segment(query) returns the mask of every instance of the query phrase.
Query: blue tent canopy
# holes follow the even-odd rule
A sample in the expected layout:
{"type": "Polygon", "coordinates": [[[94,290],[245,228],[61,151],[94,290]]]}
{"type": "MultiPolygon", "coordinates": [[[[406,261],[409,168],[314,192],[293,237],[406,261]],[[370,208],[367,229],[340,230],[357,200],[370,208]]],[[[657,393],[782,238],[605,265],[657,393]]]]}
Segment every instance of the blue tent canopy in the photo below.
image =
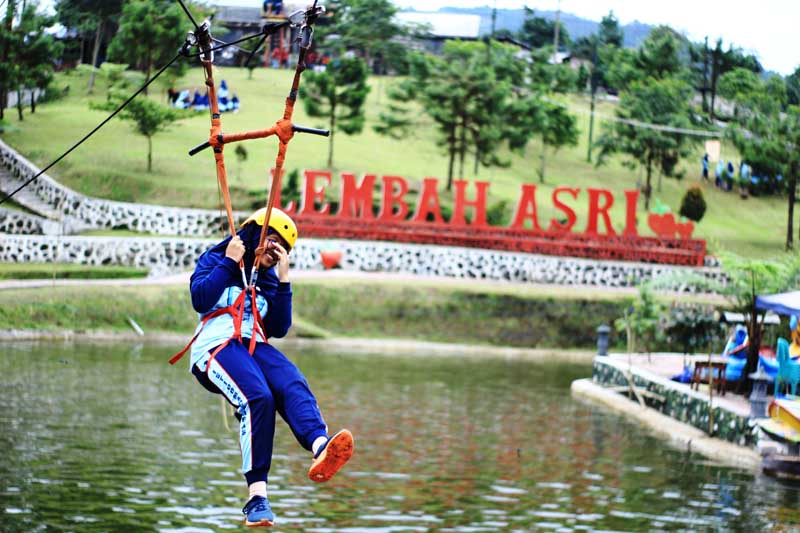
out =
{"type": "Polygon", "coordinates": [[[756,296],[756,308],[762,310],[768,310],[783,315],[800,315],[800,291],[789,292],[771,295],[756,296]]]}

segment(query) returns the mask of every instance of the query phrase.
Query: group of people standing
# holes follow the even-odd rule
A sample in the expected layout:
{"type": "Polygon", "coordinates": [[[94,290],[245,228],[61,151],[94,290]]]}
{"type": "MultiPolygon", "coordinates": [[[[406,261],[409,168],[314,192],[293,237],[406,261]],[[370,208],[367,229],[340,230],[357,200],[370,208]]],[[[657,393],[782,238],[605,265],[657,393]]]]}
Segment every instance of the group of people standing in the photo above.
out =
{"type": "MultiPolygon", "coordinates": [[[[167,93],[170,106],[180,109],[193,109],[199,111],[208,110],[210,107],[209,93],[201,94],[196,88],[192,96],[190,90],[186,89],[179,91],[169,87],[167,93]]],[[[219,88],[217,92],[218,102],[220,112],[236,112],[239,110],[240,102],[236,93],[229,97],[229,91],[226,81],[222,80],[219,88]]]]}
{"type": "MultiPolygon", "coordinates": [[[[729,159],[726,164],[721,157],[715,168],[715,186],[726,191],[730,191],[733,189],[734,181],[736,177],[734,164],[729,159]]],[[[738,181],[741,188],[746,189],[752,181],[752,169],[746,162],[741,161],[739,165],[739,174],[738,181]]],[[[709,154],[705,153],[701,161],[702,171],[702,176],[704,180],[709,180],[709,154]]]]}

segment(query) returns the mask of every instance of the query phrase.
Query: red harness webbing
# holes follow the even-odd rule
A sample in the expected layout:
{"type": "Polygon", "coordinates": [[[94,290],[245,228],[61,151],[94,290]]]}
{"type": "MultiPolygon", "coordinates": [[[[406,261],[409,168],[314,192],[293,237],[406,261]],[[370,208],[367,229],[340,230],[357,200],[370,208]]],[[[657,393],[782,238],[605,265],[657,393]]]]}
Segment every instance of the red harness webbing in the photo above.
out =
{"type": "MultiPolygon", "coordinates": [[[[228,345],[231,340],[236,339],[242,341],[241,327],[243,319],[245,304],[244,300],[247,293],[247,289],[243,289],[232,305],[219,309],[203,317],[200,328],[185,347],[178,353],[173,356],[169,361],[170,364],[174,364],[183,357],[190,348],[200,334],[207,323],[212,319],[225,314],[229,314],[232,316],[234,325],[234,334],[212,352],[207,365],[207,372],[211,362],[222,349],[228,345]]],[[[257,333],[261,335],[267,343],[267,338],[264,326],[256,305],[256,294],[255,287],[250,287],[251,312],[254,318],[253,323],[253,328],[248,349],[252,356],[255,349],[257,333]]]]}

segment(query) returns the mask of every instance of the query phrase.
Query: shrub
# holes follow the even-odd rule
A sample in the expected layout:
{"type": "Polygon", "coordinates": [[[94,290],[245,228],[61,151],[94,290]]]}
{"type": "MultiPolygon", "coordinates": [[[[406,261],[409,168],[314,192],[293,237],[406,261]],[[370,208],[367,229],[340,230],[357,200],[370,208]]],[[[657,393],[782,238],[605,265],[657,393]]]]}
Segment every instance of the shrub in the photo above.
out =
{"type": "Polygon", "coordinates": [[[707,207],[701,187],[695,185],[688,188],[682,200],[679,214],[698,223],[703,217],[707,207]]]}

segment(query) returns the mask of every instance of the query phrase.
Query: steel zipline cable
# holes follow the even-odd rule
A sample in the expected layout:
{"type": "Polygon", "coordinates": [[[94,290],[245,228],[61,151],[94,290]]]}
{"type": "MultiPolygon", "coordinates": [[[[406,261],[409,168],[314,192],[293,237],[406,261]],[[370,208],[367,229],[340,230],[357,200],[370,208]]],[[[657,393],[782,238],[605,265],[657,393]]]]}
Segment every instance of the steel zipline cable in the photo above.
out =
{"type": "Polygon", "coordinates": [[[191,22],[196,30],[199,30],[199,26],[195,20],[191,13],[187,8],[183,1],[184,0],[177,0],[180,5],[180,6],[191,22]]]}
{"type": "Polygon", "coordinates": [[[0,204],[4,203],[15,195],[63,159],[93,135],[126,107],[132,100],[146,89],[150,85],[177,60],[184,54],[180,51],[176,56],[165,65],[149,80],[126,100],[106,118],[81,139],[74,144],[65,152],[12,192],[1,199],[0,204]]]}
{"type": "MultiPolygon", "coordinates": [[[[193,44],[186,41],[177,55],[173,58],[107,117],[87,134],[49,164],[10,193],[0,198],[0,205],[6,202],[58,163],[92,136],[118,114],[134,99],[146,89],[165,71],[182,56],[191,58],[200,56],[203,52],[189,55],[188,50],[193,44]]],[[[268,35],[279,28],[288,25],[288,22],[265,26],[261,32],[247,36],[229,43],[223,42],[219,45],[208,50],[208,53],[258,38],[262,40],[256,48],[250,54],[248,61],[268,35]]],[[[192,23],[197,27],[196,23],[190,13],[186,12],[192,23]]],[[[186,10],[182,1],[178,0],[182,7],[186,10]]]]}

